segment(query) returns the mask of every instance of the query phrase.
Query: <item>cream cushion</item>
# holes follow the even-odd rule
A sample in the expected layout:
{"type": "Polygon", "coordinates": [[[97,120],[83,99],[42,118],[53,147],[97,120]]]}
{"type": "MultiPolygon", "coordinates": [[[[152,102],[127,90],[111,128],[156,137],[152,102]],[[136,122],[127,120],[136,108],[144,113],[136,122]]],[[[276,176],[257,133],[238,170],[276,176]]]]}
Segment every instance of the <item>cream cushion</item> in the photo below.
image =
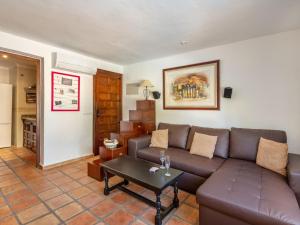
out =
{"type": "Polygon", "coordinates": [[[286,176],[286,168],[288,160],[288,145],[285,143],[281,143],[266,139],[262,138],[260,138],[260,139],[257,156],[256,160],[256,164],[260,166],[286,176]]]}
{"type": "Polygon", "coordinates": [[[205,157],[209,158],[209,159],[213,158],[213,155],[214,153],[217,140],[218,137],[216,136],[204,135],[206,134],[198,133],[196,132],[194,135],[193,140],[190,151],[191,154],[199,155],[205,157]]]}
{"type": "Polygon", "coordinates": [[[165,130],[157,130],[152,132],[151,142],[150,147],[154,147],[163,148],[167,149],[168,147],[168,129],[163,129],[165,130]]]}

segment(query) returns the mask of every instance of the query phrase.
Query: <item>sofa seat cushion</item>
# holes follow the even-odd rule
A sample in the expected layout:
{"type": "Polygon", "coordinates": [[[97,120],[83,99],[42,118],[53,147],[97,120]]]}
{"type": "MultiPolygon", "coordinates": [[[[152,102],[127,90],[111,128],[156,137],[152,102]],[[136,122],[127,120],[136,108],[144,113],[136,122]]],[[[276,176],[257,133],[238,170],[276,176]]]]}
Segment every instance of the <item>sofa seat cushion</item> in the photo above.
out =
{"type": "Polygon", "coordinates": [[[197,200],[199,204],[217,211],[236,218],[250,224],[260,224],[264,225],[271,224],[300,224],[300,210],[295,195],[288,185],[284,177],[278,174],[263,168],[252,162],[235,159],[227,159],[219,170],[214,173],[203,185],[198,188],[197,193],[197,200]]]}
{"type": "MultiPolygon", "coordinates": [[[[169,148],[165,150],[165,153],[165,154],[170,156],[171,162],[171,167],[177,169],[196,175],[207,178],[221,166],[224,161],[224,159],[217,157],[210,159],[201,156],[195,155],[190,154],[189,152],[182,149],[174,148],[169,148]]],[[[139,158],[160,164],[160,150],[164,150],[159,148],[153,148],[148,148],[142,149],[137,152],[138,159],[139,158]]]]}

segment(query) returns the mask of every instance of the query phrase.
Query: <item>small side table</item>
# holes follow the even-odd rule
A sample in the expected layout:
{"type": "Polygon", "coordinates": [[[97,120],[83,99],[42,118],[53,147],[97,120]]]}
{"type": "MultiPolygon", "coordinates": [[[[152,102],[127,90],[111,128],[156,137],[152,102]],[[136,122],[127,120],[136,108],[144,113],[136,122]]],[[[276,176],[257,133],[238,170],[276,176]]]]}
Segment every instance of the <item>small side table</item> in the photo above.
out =
{"type": "Polygon", "coordinates": [[[88,176],[89,176],[97,180],[102,181],[104,180],[104,173],[101,163],[107,161],[117,158],[124,155],[127,155],[127,147],[121,146],[117,146],[119,147],[111,149],[104,147],[106,146],[100,146],[99,149],[100,156],[99,159],[96,159],[91,162],[88,163],[88,176]]]}
{"type": "Polygon", "coordinates": [[[100,146],[99,149],[100,158],[104,161],[112,160],[112,159],[125,155],[127,155],[127,148],[123,146],[119,146],[115,148],[111,149],[104,146],[100,146]]]}

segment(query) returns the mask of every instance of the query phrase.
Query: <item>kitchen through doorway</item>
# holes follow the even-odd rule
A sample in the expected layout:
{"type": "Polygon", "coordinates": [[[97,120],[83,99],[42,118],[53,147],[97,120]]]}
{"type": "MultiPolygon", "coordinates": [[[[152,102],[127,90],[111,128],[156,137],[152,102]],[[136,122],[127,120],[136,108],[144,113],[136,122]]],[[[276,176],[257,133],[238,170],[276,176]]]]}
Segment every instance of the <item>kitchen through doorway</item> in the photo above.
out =
{"type": "Polygon", "coordinates": [[[19,157],[33,165],[39,167],[40,163],[40,137],[41,125],[40,127],[41,109],[40,111],[41,101],[40,85],[41,77],[41,63],[42,59],[31,57],[21,54],[3,51],[0,50],[0,132],[0,151],[11,150],[19,157]]]}

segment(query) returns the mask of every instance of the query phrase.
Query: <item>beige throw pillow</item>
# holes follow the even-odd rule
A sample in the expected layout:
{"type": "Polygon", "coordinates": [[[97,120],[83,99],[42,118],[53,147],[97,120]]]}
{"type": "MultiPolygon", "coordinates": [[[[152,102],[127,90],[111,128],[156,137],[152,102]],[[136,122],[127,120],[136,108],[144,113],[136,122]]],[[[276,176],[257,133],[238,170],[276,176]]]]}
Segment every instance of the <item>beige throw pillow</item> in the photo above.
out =
{"type": "Polygon", "coordinates": [[[260,139],[257,156],[256,160],[256,164],[260,166],[286,176],[286,168],[288,160],[288,145],[285,143],[281,143],[266,139],[262,138],[260,138],[260,139]]]}
{"type": "Polygon", "coordinates": [[[196,132],[194,135],[192,145],[190,151],[191,154],[199,155],[205,157],[206,157],[210,159],[214,157],[213,156],[214,153],[217,140],[218,137],[216,136],[212,136],[199,133],[196,132]]]}
{"type": "Polygon", "coordinates": [[[165,130],[157,130],[152,132],[151,142],[150,147],[166,148],[168,148],[168,129],[163,129],[165,130]]]}

